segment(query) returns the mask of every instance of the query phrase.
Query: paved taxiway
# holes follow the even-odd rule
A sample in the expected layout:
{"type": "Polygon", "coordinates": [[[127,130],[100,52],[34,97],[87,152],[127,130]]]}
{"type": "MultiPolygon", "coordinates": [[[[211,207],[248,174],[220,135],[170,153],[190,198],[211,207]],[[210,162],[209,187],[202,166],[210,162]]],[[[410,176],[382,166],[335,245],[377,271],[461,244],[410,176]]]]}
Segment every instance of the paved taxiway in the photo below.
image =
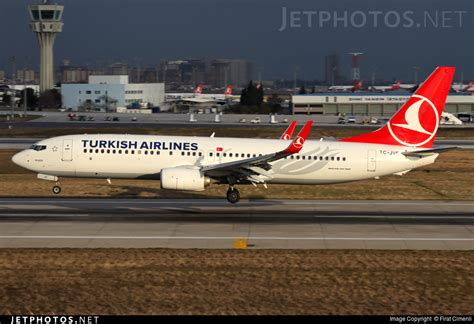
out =
{"type": "Polygon", "coordinates": [[[68,199],[14,198],[0,200],[0,247],[125,247],[214,248],[232,248],[235,239],[242,238],[248,240],[250,248],[282,248],[297,249],[304,248],[327,249],[447,249],[474,250],[474,202],[446,201],[312,201],[286,200],[256,200],[244,201],[236,205],[231,205],[224,200],[195,199],[191,200],[111,199],[68,199]]]}

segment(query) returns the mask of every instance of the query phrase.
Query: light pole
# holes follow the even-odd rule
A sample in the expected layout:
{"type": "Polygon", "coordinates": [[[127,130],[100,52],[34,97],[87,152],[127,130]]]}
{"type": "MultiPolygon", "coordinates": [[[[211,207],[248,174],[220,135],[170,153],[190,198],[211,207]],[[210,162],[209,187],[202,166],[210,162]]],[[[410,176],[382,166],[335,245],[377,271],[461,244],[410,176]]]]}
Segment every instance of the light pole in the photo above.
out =
{"type": "Polygon", "coordinates": [[[418,83],[418,72],[420,68],[421,67],[415,66],[413,66],[414,74],[414,82],[416,86],[418,83]]]}

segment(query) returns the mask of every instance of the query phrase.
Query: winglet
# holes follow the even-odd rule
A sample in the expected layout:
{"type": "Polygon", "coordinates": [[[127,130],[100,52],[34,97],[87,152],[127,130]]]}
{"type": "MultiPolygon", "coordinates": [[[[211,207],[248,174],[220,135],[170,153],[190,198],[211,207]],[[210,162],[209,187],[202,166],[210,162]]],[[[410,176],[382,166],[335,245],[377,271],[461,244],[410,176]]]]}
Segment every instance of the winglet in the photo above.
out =
{"type": "Polygon", "coordinates": [[[295,129],[296,128],[297,120],[293,121],[291,123],[285,131],[280,138],[282,140],[290,140],[295,129]]]}
{"type": "Polygon", "coordinates": [[[285,154],[289,154],[287,155],[298,153],[302,148],[308,136],[312,126],[313,122],[311,120],[307,122],[303,128],[289,146],[281,153],[285,154]]]}

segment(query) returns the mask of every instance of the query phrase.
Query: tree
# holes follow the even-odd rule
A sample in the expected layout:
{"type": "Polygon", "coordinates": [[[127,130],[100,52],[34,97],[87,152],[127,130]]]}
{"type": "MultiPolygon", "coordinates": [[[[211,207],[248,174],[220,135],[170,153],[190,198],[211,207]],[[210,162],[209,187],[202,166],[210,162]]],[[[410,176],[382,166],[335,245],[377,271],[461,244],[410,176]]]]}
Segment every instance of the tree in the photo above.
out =
{"type": "Polygon", "coordinates": [[[11,96],[6,92],[4,92],[2,98],[3,105],[10,105],[11,103],[11,96]]]}
{"type": "Polygon", "coordinates": [[[240,103],[243,106],[256,106],[261,107],[263,102],[264,93],[263,92],[263,88],[260,84],[256,86],[254,85],[252,81],[250,81],[248,86],[242,90],[241,96],[240,103]]]}
{"type": "MultiPolygon", "coordinates": [[[[31,110],[32,109],[36,106],[38,102],[38,98],[35,93],[33,89],[29,88],[26,88],[27,101],[27,108],[28,106],[31,110]]],[[[21,108],[24,104],[24,100],[25,88],[21,93],[21,97],[19,103],[19,105],[21,108]]]]}
{"type": "Polygon", "coordinates": [[[307,94],[307,92],[304,86],[302,86],[299,91],[298,94],[302,95],[307,94]]]}
{"type": "Polygon", "coordinates": [[[60,108],[62,105],[62,99],[61,95],[57,89],[53,89],[45,91],[41,94],[38,101],[39,101],[39,108],[60,108]]]}

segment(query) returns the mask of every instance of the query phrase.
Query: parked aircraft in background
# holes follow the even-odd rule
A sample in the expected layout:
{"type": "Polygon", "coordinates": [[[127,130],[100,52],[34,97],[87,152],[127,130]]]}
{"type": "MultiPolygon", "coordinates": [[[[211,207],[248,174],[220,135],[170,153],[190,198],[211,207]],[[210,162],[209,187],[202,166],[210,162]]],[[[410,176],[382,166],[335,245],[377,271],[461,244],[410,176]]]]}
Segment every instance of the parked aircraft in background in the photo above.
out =
{"type": "MultiPolygon", "coordinates": [[[[433,148],[433,144],[453,77],[455,67],[438,67],[411,97],[381,129],[336,141],[307,140],[312,124],[309,120],[293,140],[207,137],[108,134],[67,135],[42,140],[25,150],[14,155],[12,159],[15,164],[38,173],[38,178],[56,182],[52,190],[56,194],[60,193],[59,177],[78,177],[112,179],[117,178],[160,180],[161,188],[170,190],[201,191],[213,183],[228,184],[227,198],[230,203],[239,202],[240,194],[237,185],[251,184],[255,186],[262,184],[265,188],[272,183],[307,185],[339,183],[374,178],[392,174],[403,175],[413,169],[434,163],[439,153],[453,147],[433,148]]],[[[289,128],[288,136],[294,132],[289,128]]]]}
{"type": "Polygon", "coordinates": [[[353,92],[357,91],[362,90],[363,82],[364,81],[357,81],[353,84],[355,85],[347,86],[337,86],[339,85],[333,86],[331,86],[327,89],[330,91],[338,91],[347,92],[351,91],[353,92]]]}
{"type": "Polygon", "coordinates": [[[452,88],[453,91],[460,93],[474,92],[474,81],[472,81],[468,84],[463,84],[457,83],[459,84],[453,84],[451,88],[452,88]]]}
{"type": "Polygon", "coordinates": [[[389,86],[372,86],[368,89],[371,91],[375,91],[382,92],[399,90],[400,89],[401,81],[399,81],[397,80],[396,82],[389,86]]]}

